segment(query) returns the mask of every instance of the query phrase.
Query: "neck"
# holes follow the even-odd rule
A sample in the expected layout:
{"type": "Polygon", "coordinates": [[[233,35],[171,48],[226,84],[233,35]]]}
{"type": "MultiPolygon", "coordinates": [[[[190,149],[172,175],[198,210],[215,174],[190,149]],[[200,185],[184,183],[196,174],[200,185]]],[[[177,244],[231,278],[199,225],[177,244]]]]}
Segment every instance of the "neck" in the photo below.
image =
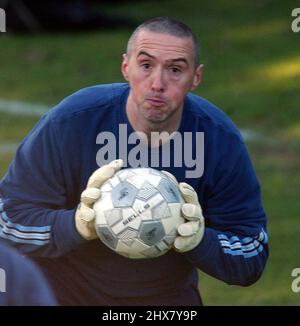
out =
{"type": "Polygon", "coordinates": [[[181,120],[182,110],[183,109],[174,111],[172,115],[169,116],[166,120],[162,121],[153,122],[146,119],[135,104],[136,103],[132,103],[130,95],[129,96],[126,105],[126,110],[128,119],[132,127],[135,131],[142,132],[147,136],[149,144],[151,141],[151,133],[157,133],[166,132],[169,134],[171,134],[179,129],[180,124],[181,120]]]}

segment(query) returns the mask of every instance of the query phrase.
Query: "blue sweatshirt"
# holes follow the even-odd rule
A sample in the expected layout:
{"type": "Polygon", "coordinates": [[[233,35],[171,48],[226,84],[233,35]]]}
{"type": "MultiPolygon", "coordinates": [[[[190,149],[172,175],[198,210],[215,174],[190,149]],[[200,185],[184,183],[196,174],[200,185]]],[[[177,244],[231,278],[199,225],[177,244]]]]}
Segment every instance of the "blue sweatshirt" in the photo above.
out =
{"type": "Polygon", "coordinates": [[[66,98],[43,117],[18,148],[15,158],[0,184],[0,236],[23,253],[34,256],[49,278],[62,304],[133,304],[137,303],[187,305],[199,304],[197,268],[212,276],[229,284],[247,286],[258,280],[265,266],[268,255],[266,216],[262,207],[260,187],[245,145],[237,128],[223,112],[201,97],[191,94],[186,95],[181,122],[177,133],[190,136],[183,143],[182,154],[178,154],[177,147],[172,149],[169,167],[162,159],[159,152],[160,161],[151,160],[152,152],[142,163],[136,155],[136,165],[133,159],[137,144],[128,138],[134,131],[126,116],[126,102],[130,89],[128,84],[111,84],[85,88],[66,98]],[[205,219],[205,234],[200,244],[192,251],[181,254],[172,250],[158,258],[137,260],[127,259],[113,252],[98,240],[86,241],[76,231],[74,217],[81,193],[85,188],[89,177],[100,165],[115,158],[124,158],[126,166],[142,165],[166,170],[175,175],[179,182],[188,182],[197,192],[205,219]],[[192,152],[202,162],[203,172],[187,174],[196,169],[183,156],[192,152]],[[112,143],[104,156],[109,136],[114,134],[116,141],[112,143]],[[120,132],[120,127],[127,130],[128,139],[120,132]],[[204,135],[202,144],[194,135],[204,135]],[[104,142],[103,135],[108,136],[104,142]]]}
{"type": "Polygon", "coordinates": [[[0,306],[25,306],[56,305],[56,302],[52,293],[44,277],[37,267],[29,260],[13,249],[5,245],[0,240],[0,306]]]}

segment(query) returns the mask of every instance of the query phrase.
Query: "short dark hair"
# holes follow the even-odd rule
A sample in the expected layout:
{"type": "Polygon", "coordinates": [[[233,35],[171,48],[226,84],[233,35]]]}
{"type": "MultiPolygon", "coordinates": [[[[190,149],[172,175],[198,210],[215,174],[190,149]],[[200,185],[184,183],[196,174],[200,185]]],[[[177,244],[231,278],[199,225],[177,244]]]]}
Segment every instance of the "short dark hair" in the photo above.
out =
{"type": "Polygon", "coordinates": [[[182,22],[176,19],[168,17],[157,17],[146,21],[138,26],[134,31],[128,41],[127,46],[127,54],[130,54],[133,44],[135,41],[138,34],[141,30],[145,30],[158,33],[162,33],[167,34],[181,38],[191,38],[193,43],[194,48],[194,52],[195,68],[197,68],[199,64],[199,60],[200,46],[198,40],[196,36],[188,26],[182,22]]]}

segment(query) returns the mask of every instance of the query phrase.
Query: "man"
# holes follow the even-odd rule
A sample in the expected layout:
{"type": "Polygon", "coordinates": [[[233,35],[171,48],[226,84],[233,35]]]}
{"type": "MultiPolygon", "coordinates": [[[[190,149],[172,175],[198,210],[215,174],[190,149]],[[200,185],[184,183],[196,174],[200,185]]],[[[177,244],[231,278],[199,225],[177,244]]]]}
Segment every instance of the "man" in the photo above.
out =
{"type": "Polygon", "coordinates": [[[197,87],[201,81],[203,66],[198,60],[198,44],[196,38],[189,28],[179,21],[168,18],[157,18],[146,22],[137,28],[128,42],[127,53],[123,55],[122,72],[129,84],[118,84],[95,86],[81,90],[62,101],[58,106],[45,115],[20,146],[7,174],[1,182],[0,193],[3,208],[0,235],[23,252],[34,256],[47,275],[61,304],[112,305],[200,305],[201,300],[198,290],[197,268],[227,283],[245,286],[252,284],[260,277],[268,257],[266,218],[261,202],[260,188],[244,143],[237,129],[227,116],[208,101],[189,92],[197,87]],[[158,258],[137,260],[124,258],[104,246],[95,234],[93,204],[101,195],[99,187],[122,167],[139,165],[154,167],[166,171],[170,177],[175,177],[186,202],[181,209],[186,222],[178,227],[178,233],[173,250],[158,258]],[[170,137],[160,137],[160,133],[167,133],[170,137]],[[137,151],[138,144],[143,143],[142,149],[137,151]],[[166,150],[175,142],[171,151],[166,150]],[[177,141],[182,136],[181,146],[177,141]],[[196,159],[187,158],[192,154],[196,159]]]}
{"type": "Polygon", "coordinates": [[[6,246],[0,240],[0,306],[33,306],[56,305],[56,302],[52,292],[49,287],[44,277],[35,265],[26,258],[21,255],[15,250],[6,246]]]}

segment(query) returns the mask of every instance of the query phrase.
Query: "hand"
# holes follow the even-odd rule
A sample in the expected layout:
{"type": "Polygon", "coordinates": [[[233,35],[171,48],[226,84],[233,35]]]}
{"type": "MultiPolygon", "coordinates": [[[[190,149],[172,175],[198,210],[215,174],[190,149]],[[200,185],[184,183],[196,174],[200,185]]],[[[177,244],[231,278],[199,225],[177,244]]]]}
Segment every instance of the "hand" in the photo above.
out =
{"type": "Polygon", "coordinates": [[[186,252],[191,250],[195,248],[201,241],[203,237],[204,233],[205,225],[201,207],[199,203],[197,194],[193,188],[186,183],[180,183],[179,186],[180,191],[186,203],[182,205],[182,212],[183,216],[186,220],[186,222],[178,226],[177,230],[179,234],[176,238],[174,243],[174,247],[176,251],[181,252],[186,252]]]}
{"type": "Polygon", "coordinates": [[[82,237],[87,240],[92,240],[97,238],[96,229],[95,231],[94,221],[96,213],[93,208],[94,203],[100,198],[101,194],[100,188],[102,184],[112,177],[123,165],[123,161],[119,159],[120,160],[115,160],[106,165],[103,166],[95,171],[91,176],[88,181],[86,189],[81,193],[81,199],[75,214],[75,225],[77,230],[82,237]]]}

